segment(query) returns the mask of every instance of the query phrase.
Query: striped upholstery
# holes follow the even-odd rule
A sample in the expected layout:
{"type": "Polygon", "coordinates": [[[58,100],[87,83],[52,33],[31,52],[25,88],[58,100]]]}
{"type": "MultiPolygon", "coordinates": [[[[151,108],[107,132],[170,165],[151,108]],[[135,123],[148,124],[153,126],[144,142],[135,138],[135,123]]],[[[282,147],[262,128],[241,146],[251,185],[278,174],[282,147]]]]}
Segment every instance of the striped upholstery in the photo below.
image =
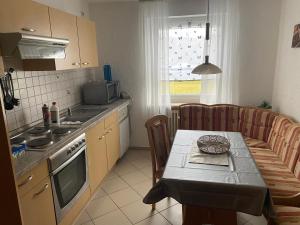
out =
{"type": "Polygon", "coordinates": [[[179,125],[179,129],[198,130],[208,130],[208,117],[207,119],[208,113],[208,107],[207,105],[197,104],[185,104],[187,105],[183,105],[179,106],[179,114],[180,118],[179,125]]]}
{"type": "Polygon", "coordinates": [[[242,107],[240,108],[239,119],[239,129],[242,134],[247,137],[249,137],[255,139],[264,140],[262,141],[267,142],[269,135],[273,122],[277,115],[277,114],[271,111],[255,108],[242,107]]]}
{"type": "Polygon", "coordinates": [[[285,139],[285,138],[290,127],[293,123],[293,121],[286,117],[281,115],[277,117],[274,120],[270,134],[267,142],[268,142],[271,147],[271,149],[279,155],[281,152],[285,139]]]}
{"type": "Polygon", "coordinates": [[[238,131],[239,117],[239,106],[222,104],[224,105],[210,105],[212,106],[201,104],[186,104],[179,107],[180,118],[179,127],[181,129],[200,130],[231,131],[238,131]]]}
{"type": "Polygon", "coordinates": [[[278,225],[299,225],[300,223],[300,208],[286,206],[282,206],[276,205],[275,207],[274,205],[274,210],[276,213],[277,219],[276,217],[275,223],[278,225]]]}
{"type": "Polygon", "coordinates": [[[268,148],[266,149],[270,148],[269,144],[261,140],[249,138],[250,137],[244,137],[244,139],[248,147],[261,148],[268,148]]]}
{"type": "Polygon", "coordinates": [[[294,194],[300,192],[300,182],[295,176],[292,172],[281,160],[276,154],[269,149],[254,148],[250,148],[250,150],[264,179],[268,186],[272,194],[273,195],[286,196],[294,194]]]}

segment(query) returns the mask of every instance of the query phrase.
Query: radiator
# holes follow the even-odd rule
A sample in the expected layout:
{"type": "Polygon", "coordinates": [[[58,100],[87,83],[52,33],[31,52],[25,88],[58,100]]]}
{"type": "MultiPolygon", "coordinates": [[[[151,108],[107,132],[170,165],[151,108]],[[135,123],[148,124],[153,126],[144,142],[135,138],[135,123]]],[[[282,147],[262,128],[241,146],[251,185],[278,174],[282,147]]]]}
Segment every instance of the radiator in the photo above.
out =
{"type": "Polygon", "coordinates": [[[169,119],[169,131],[171,140],[173,140],[175,136],[176,132],[178,128],[179,118],[179,110],[177,109],[172,109],[172,113],[170,118],[169,119]]]}

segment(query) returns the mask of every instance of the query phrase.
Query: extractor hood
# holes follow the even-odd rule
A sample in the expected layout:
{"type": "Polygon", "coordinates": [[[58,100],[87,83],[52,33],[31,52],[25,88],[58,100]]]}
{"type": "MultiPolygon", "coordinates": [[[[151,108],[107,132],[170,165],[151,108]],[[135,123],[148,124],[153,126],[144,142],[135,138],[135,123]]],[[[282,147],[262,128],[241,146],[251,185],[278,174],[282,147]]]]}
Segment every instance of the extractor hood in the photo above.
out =
{"type": "Polygon", "coordinates": [[[24,67],[28,67],[30,64],[30,70],[55,70],[55,59],[65,59],[65,49],[69,42],[69,40],[67,39],[54,38],[27,34],[21,33],[0,33],[0,44],[1,54],[3,57],[5,67],[16,67],[16,65],[5,65],[17,62],[17,64],[22,66],[21,69],[28,70],[24,67]]]}

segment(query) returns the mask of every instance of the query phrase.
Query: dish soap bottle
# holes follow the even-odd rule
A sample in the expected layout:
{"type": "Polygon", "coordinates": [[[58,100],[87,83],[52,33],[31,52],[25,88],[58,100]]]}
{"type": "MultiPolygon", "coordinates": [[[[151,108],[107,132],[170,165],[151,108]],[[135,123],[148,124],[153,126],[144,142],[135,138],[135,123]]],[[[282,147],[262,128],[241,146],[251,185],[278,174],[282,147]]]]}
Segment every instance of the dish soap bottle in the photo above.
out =
{"type": "Polygon", "coordinates": [[[55,124],[59,125],[60,121],[59,113],[59,109],[57,105],[56,106],[56,102],[53,102],[51,108],[50,107],[51,121],[54,125],[55,124]]]}

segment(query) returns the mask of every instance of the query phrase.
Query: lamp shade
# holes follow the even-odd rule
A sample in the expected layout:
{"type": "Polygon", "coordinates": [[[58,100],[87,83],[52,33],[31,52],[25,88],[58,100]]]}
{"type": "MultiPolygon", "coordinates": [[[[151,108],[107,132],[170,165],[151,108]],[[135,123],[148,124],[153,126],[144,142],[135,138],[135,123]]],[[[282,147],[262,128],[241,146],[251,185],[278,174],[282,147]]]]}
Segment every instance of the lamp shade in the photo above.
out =
{"type": "Polygon", "coordinates": [[[217,66],[213,64],[209,63],[209,58],[207,55],[205,58],[205,63],[202,64],[194,68],[192,72],[194,74],[206,75],[211,74],[217,74],[222,73],[222,70],[217,66]]]}

